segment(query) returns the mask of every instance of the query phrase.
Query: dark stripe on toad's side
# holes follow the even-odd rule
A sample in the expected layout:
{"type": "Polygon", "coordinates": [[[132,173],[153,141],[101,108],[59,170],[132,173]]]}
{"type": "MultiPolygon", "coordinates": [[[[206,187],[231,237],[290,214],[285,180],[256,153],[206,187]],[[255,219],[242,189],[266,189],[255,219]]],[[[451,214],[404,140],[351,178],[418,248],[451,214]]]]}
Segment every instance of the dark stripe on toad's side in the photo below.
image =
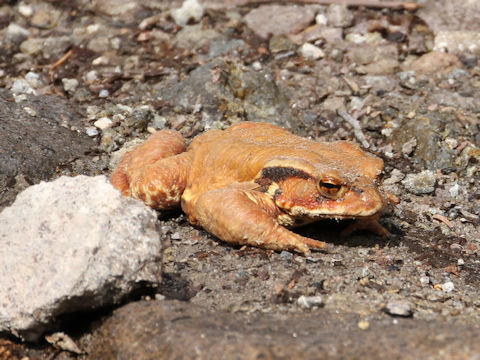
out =
{"type": "Polygon", "coordinates": [[[297,178],[308,179],[311,177],[309,174],[302,170],[291,167],[268,167],[263,169],[262,170],[262,178],[267,178],[274,182],[278,182],[284,180],[288,178],[296,177],[297,178]]]}

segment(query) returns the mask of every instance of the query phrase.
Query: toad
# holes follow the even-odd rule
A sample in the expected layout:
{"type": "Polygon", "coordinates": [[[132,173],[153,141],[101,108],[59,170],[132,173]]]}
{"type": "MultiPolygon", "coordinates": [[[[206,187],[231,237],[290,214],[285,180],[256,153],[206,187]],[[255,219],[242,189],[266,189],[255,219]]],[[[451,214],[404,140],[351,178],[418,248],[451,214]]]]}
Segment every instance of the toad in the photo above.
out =
{"type": "Polygon", "coordinates": [[[383,168],[383,160],[361,150],[358,146],[347,141],[317,142],[297,136],[280,127],[265,123],[243,122],[232,126],[225,130],[211,130],[194,138],[189,147],[179,132],[172,130],[162,130],[155,133],[146,141],[125,155],[111,177],[111,183],[125,195],[139,199],[155,209],[166,210],[181,206],[192,224],[199,225],[220,239],[232,244],[247,245],[276,250],[293,250],[307,255],[312,249],[325,249],[326,243],[299,235],[287,229],[322,219],[357,219],[350,231],[366,228],[376,233],[386,235],[387,231],[379,224],[378,219],[386,202],[377,187],[379,176],[383,168]]]}

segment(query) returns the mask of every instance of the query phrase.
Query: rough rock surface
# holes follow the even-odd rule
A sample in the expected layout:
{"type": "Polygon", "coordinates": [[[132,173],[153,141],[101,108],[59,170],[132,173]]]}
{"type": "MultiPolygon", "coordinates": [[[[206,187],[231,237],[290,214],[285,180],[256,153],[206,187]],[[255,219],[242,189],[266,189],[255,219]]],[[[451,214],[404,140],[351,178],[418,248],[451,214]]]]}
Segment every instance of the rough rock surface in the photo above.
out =
{"type": "Polygon", "coordinates": [[[109,183],[105,176],[91,177],[79,176],[74,178],[62,177],[50,183],[42,183],[31,187],[19,194],[14,204],[0,213],[0,290],[0,331],[7,331],[30,340],[36,340],[49,326],[54,319],[62,314],[92,309],[117,302],[143,282],[159,283],[160,279],[162,246],[156,227],[156,216],[154,212],[135,200],[123,198],[109,183]]]}
{"type": "Polygon", "coordinates": [[[58,166],[64,166],[79,157],[83,157],[85,153],[93,147],[94,142],[84,134],[76,131],[84,127],[80,114],[66,101],[54,96],[28,96],[26,100],[19,103],[13,102],[13,95],[4,89],[0,93],[0,209],[12,202],[17,192],[27,185],[49,179],[56,171],[58,166]]]}
{"type": "Polygon", "coordinates": [[[389,358],[416,359],[419,353],[426,358],[466,359],[475,355],[480,349],[477,338],[480,334],[480,328],[471,326],[470,332],[460,339],[455,331],[459,328],[454,324],[421,322],[417,325],[408,320],[397,319],[394,324],[388,320],[371,319],[363,330],[358,316],[349,313],[341,317],[318,308],[307,314],[301,314],[288,317],[282,316],[253,314],[247,317],[237,314],[209,311],[203,307],[177,301],[150,301],[130,304],[116,311],[96,332],[96,340],[88,351],[91,359],[191,359],[195,358],[212,359],[310,359],[327,358],[344,359],[357,358],[380,359],[389,358]],[[429,330],[420,335],[411,330],[420,324],[429,330]],[[456,350],[457,346],[463,347],[461,353],[456,350]]]}

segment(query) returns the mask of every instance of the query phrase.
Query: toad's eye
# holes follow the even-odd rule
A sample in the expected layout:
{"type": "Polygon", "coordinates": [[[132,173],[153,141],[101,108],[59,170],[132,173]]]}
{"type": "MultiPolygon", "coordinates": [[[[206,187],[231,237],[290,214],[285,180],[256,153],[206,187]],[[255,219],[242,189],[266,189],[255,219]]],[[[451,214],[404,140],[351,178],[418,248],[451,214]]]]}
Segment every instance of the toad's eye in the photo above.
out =
{"type": "Polygon", "coordinates": [[[329,179],[323,179],[319,181],[319,189],[321,193],[325,195],[330,197],[334,197],[340,194],[340,190],[342,189],[342,185],[337,182],[337,181],[329,179]]]}

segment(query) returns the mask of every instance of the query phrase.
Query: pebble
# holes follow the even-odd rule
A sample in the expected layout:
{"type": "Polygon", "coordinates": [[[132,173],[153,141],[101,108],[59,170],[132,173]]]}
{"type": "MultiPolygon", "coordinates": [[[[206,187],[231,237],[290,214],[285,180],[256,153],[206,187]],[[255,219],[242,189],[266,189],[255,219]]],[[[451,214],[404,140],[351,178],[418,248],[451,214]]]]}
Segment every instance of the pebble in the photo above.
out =
{"type": "Polygon", "coordinates": [[[109,96],[110,94],[108,90],[104,89],[102,89],[101,91],[100,89],[99,96],[101,98],[105,98],[109,96]]]}
{"type": "Polygon", "coordinates": [[[94,137],[98,135],[99,133],[98,129],[94,127],[87,127],[86,130],[86,134],[91,137],[94,137]]]}
{"type": "Polygon", "coordinates": [[[453,291],[455,287],[453,282],[449,281],[442,284],[442,290],[445,292],[449,292],[453,291]]]}
{"type": "Polygon", "coordinates": [[[320,13],[316,15],[315,20],[316,24],[321,25],[327,25],[328,21],[328,19],[326,15],[322,13],[320,13]]]}
{"type": "Polygon", "coordinates": [[[445,51],[449,53],[458,54],[463,54],[467,53],[474,54],[480,54],[480,33],[476,31],[441,31],[435,36],[434,43],[434,50],[439,51],[445,51]]]}
{"type": "Polygon", "coordinates": [[[73,78],[69,79],[70,78],[63,78],[62,81],[63,87],[65,91],[70,93],[75,91],[79,84],[78,80],[73,78]]]}
{"type": "Polygon", "coordinates": [[[370,323],[368,321],[364,320],[360,321],[359,321],[357,325],[361,330],[366,330],[370,327],[370,323]]]}
{"type": "Polygon", "coordinates": [[[11,37],[23,37],[25,38],[29,36],[30,35],[30,31],[15,23],[11,23],[7,28],[7,35],[11,37]]]}
{"type": "Polygon", "coordinates": [[[112,126],[113,122],[110,118],[106,117],[103,117],[94,122],[94,126],[102,130],[104,130],[109,128],[112,126]]]}
{"type": "Polygon", "coordinates": [[[390,315],[394,316],[405,317],[409,317],[413,315],[413,311],[412,311],[410,303],[406,301],[400,300],[391,300],[393,301],[389,301],[383,309],[383,311],[390,315]]]}
{"type": "Polygon", "coordinates": [[[408,174],[402,182],[407,191],[417,195],[426,194],[432,193],[435,189],[436,180],[435,173],[430,170],[425,170],[417,174],[408,174]]]}
{"type": "Polygon", "coordinates": [[[37,116],[37,112],[33,109],[30,107],[25,107],[23,108],[26,113],[33,117],[37,116]]]}
{"type": "Polygon", "coordinates": [[[283,250],[280,254],[281,259],[284,260],[289,260],[293,259],[293,254],[290,252],[283,250]]]}
{"type": "Polygon", "coordinates": [[[202,5],[196,0],[185,0],[183,3],[181,8],[176,9],[172,11],[171,15],[177,25],[182,27],[186,25],[191,20],[196,21],[194,22],[199,22],[202,17],[204,13],[204,9],[202,5]]]}
{"type": "Polygon", "coordinates": [[[391,173],[390,172],[390,177],[384,180],[384,185],[390,185],[398,183],[402,180],[403,180],[405,176],[401,171],[397,169],[393,169],[391,173]]]}
{"type": "Polygon", "coordinates": [[[11,88],[11,91],[15,94],[29,94],[36,95],[36,93],[34,89],[33,89],[28,81],[24,79],[17,79],[13,84],[11,88]]]}
{"type": "Polygon", "coordinates": [[[304,43],[304,44],[300,46],[299,51],[300,54],[307,59],[316,60],[323,58],[325,55],[322,49],[312,44],[308,43],[304,43]]]}
{"type": "Polygon", "coordinates": [[[348,27],[353,24],[354,16],[353,14],[346,6],[337,4],[333,4],[328,7],[326,14],[329,26],[338,27],[348,27]]]}
{"type": "Polygon", "coordinates": [[[320,307],[324,305],[324,300],[322,296],[309,296],[301,295],[297,300],[298,305],[303,308],[308,309],[309,309],[313,307],[320,307]]]}
{"type": "Polygon", "coordinates": [[[460,187],[459,187],[458,183],[455,183],[454,185],[450,187],[449,192],[451,197],[452,196],[454,198],[458,196],[460,187]]]}
{"type": "Polygon", "coordinates": [[[250,11],[244,18],[244,20],[249,28],[251,29],[259,36],[266,39],[272,36],[286,34],[294,34],[298,33],[309,26],[315,18],[315,13],[310,7],[290,5],[264,5],[250,11]]]}
{"type": "Polygon", "coordinates": [[[24,3],[20,3],[18,6],[18,12],[23,16],[28,18],[29,17],[33,15],[33,10],[32,6],[28,5],[24,3]]]}

